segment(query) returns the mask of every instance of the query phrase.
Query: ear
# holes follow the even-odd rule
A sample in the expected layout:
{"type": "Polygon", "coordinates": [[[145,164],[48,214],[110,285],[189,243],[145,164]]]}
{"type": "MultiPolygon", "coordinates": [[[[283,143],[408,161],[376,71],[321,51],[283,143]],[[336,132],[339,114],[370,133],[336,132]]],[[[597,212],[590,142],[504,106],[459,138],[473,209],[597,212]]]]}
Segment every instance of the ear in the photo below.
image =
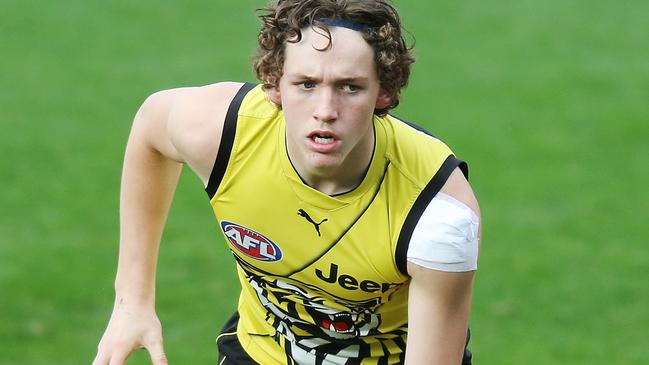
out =
{"type": "Polygon", "coordinates": [[[281,93],[278,86],[277,86],[270,88],[266,89],[266,92],[269,99],[279,107],[281,108],[281,93]]]}
{"type": "Polygon", "coordinates": [[[384,109],[388,107],[392,104],[392,95],[388,92],[385,89],[381,88],[377,97],[375,109],[384,109]]]}

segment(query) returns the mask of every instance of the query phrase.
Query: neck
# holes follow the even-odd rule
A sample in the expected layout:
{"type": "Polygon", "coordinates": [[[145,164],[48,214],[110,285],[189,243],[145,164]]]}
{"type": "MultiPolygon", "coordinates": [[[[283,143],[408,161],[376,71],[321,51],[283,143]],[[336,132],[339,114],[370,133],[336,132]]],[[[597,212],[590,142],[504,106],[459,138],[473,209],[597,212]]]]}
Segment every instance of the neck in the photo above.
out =
{"type": "Polygon", "coordinates": [[[307,185],[323,193],[331,196],[343,194],[351,191],[360,185],[365,175],[365,169],[363,172],[354,176],[350,176],[349,178],[322,176],[309,176],[307,179],[301,176],[307,185]]]}
{"type": "Polygon", "coordinates": [[[327,195],[338,195],[352,191],[361,184],[368,170],[373,157],[375,141],[374,129],[371,127],[368,137],[354,148],[339,165],[326,167],[314,166],[308,163],[308,158],[299,158],[299,155],[294,158],[289,146],[287,145],[289,158],[300,178],[309,186],[327,195]]]}

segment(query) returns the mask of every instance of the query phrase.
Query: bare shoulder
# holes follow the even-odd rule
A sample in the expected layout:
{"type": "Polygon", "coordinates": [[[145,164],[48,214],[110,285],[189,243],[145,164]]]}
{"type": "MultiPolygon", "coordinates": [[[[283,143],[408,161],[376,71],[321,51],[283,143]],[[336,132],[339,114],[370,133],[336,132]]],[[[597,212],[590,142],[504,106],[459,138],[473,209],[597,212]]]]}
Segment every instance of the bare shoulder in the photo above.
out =
{"type": "Polygon", "coordinates": [[[476,197],[469,183],[459,168],[456,168],[451,174],[445,184],[439,192],[449,195],[459,201],[471,208],[480,217],[480,208],[476,197]]]}
{"type": "Polygon", "coordinates": [[[131,133],[131,141],[142,142],[165,157],[179,162],[188,164],[201,179],[206,183],[217,154],[226,113],[231,101],[241,87],[243,83],[229,82],[223,82],[197,87],[188,87],[169,89],[156,92],[148,97],[137,112],[131,133]]]}
{"type": "Polygon", "coordinates": [[[164,93],[173,94],[169,111],[167,130],[170,142],[177,153],[180,160],[189,165],[202,181],[206,183],[214,163],[220,142],[225,118],[229,105],[243,83],[229,82],[224,82],[198,87],[184,88],[169,90],[164,93]]]}

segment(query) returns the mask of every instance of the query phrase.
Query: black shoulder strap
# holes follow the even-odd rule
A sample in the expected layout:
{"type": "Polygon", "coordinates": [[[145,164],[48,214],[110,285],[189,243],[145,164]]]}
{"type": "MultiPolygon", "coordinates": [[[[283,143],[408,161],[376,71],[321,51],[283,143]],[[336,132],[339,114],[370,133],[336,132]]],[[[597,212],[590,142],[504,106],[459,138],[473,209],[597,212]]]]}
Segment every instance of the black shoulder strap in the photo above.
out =
{"type": "Polygon", "coordinates": [[[468,180],[468,167],[466,163],[458,159],[453,155],[449,155],[445,161],[437,172],[422,191],[416,200],[407,216],[400,233],[397,243],[395,255],[395,261],[400,272],[407,276],[407,252],[412,234],[421,216],[430,202],[441,189],[455,168],[459,167],[468,180]]]}
{"type": "Polygon", "coordinates": [[[221,139],[216,159],[208,181],[207,187],[205,189],[210,199],[215,195],[226,171],[234,141],[236,132],[239,108],[246,94],[257,85],[250,83],[245,83],[236,94],[230,104],[226,115],[221,139]]]}

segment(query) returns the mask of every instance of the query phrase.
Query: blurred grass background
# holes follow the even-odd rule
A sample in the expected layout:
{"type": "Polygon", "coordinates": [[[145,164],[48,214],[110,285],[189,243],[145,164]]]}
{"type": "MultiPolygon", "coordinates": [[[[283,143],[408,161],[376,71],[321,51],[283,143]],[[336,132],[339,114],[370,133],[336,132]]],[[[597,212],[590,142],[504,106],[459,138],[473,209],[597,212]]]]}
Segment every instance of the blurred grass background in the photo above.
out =
{"type": "MultiPolygon", "coordinates": [[[[472,314],[473,346],[477,364],[612,364],[649,363],[646,331],[649,326],[649,257],[646,216],[649,205],[649,46],[648,2],[591,0],[420,2],[395,1],[416,41],[414,74],[396,115],[418,122],[451,145],[460,157],[470,162],[472,184],[482,204],[485,232],[472,314]]],[[[118,190],[122,156],[133,114],[147,95],[161,89],[230,80],[253,81],[248,60],[254,50],[258,25],[254,12],[264,1],[64,1],[54,2],[3,0],[0,20],[0,365],[89,364],[111,312],[118,237],[118,190]]],[[[238,289],[231,260],[221,239],[200,181],[186,170],[179,186],[163,241],[158,276],[158,310],[165,327],[166,350],[172,364],[214,364],[216,357],[214,339],[224,320],[235,310],[238,289]]],[[[128,364],[147,364],[147,355],[139,351],[128,364]]]]}

